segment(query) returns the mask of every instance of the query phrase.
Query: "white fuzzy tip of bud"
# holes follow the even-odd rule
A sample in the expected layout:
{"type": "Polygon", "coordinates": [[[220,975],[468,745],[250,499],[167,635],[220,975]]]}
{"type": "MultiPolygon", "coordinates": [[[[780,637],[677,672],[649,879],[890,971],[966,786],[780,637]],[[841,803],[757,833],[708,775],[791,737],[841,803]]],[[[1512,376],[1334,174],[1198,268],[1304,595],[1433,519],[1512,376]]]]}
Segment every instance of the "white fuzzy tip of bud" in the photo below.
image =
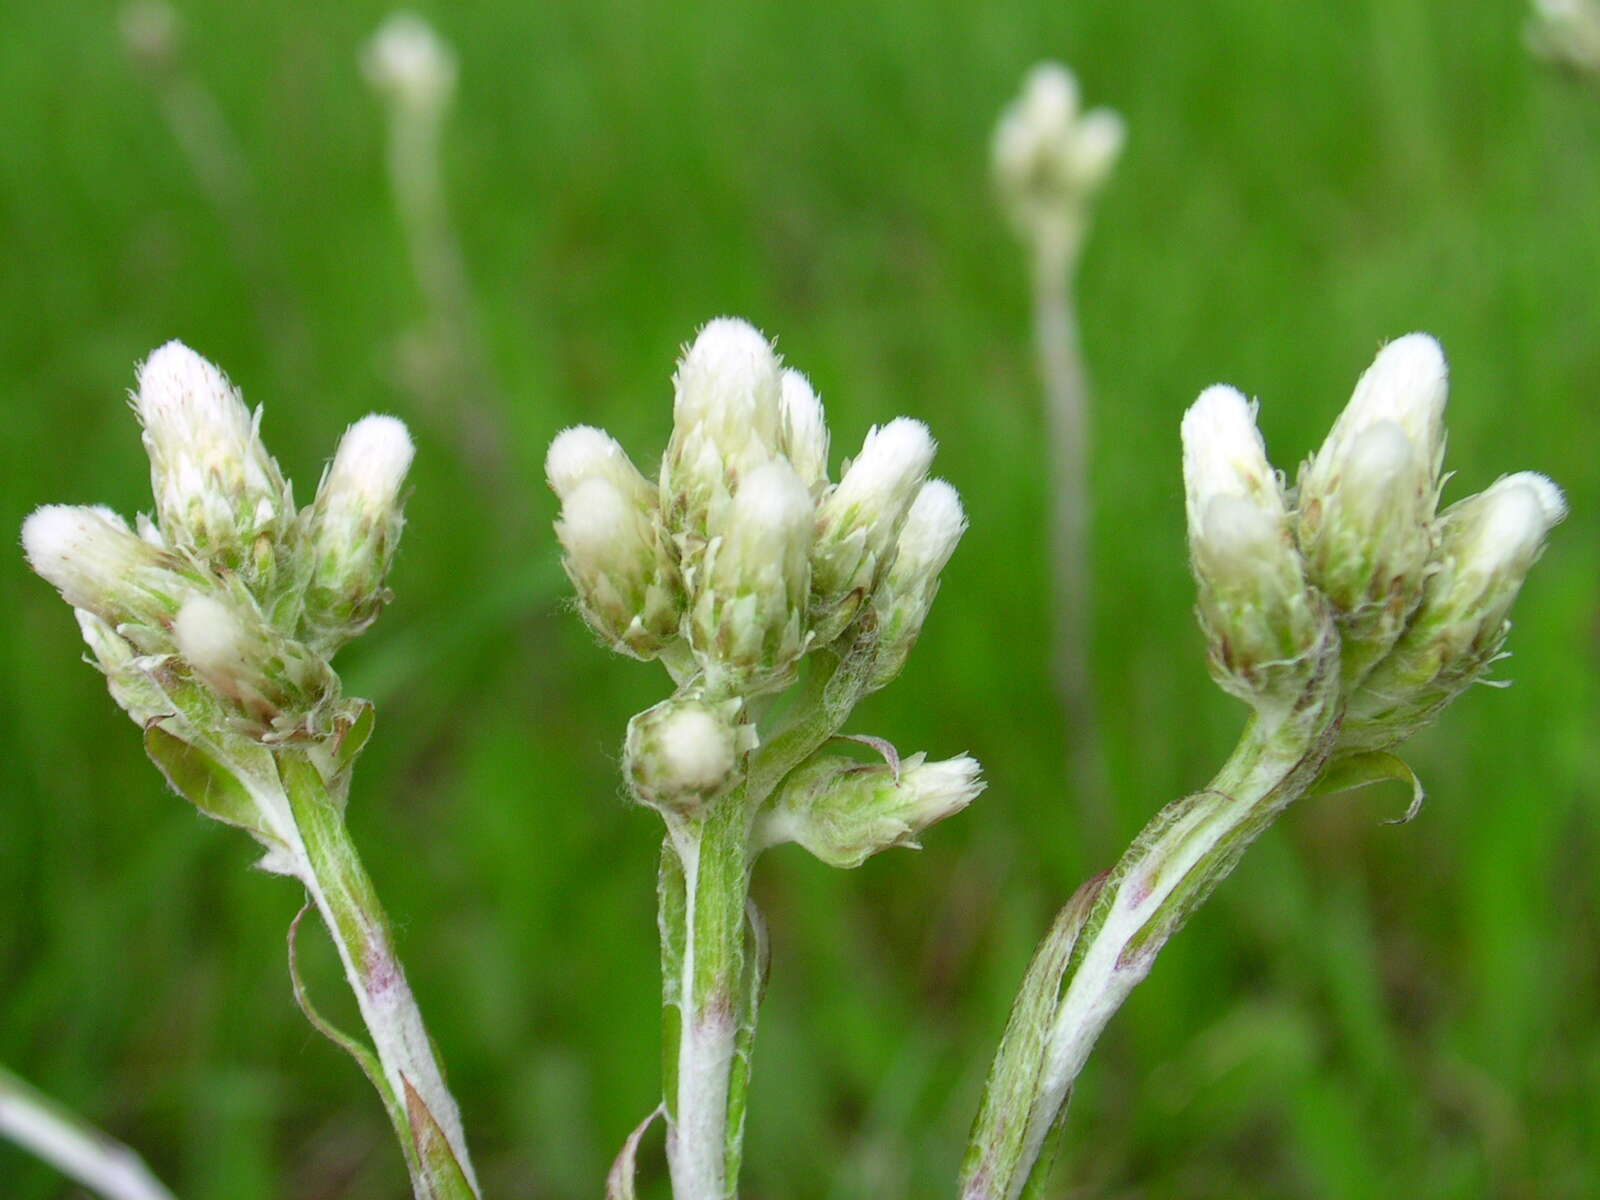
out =
{"type": "Polygon", "coordinates": [[[181,343],[173,340],[156,350],[139,368],[134,407],[144,429],[144,442],[151,461],[152,483],[161,530],[169,544],[184,547],[206,557],[217,556],[226,567],[238,567],[260,534],[284,531],[294,515],[282,477],[259,437],[258,420],[220,369],[181,343]]]}
{"type": "Polygon", "coordinates": [[[794,369],[784,369],[781,378],[780,407],[783,430],[783,451],[807,486],[818,489],[828,482],[829,433],[826,424],[822,403],[804,375],[794,369]]]}
{"type": "Polygon", "coordinates": [[[397,11],[388,17],[363,47],[361,58],[363,72],[374,89],[392,99],[417,108],[436,108],[452,94],[456,80],[456,62],[450,48],[427,21],[414,13],[397,11]]]}
{"type": "Polygon", "coordinates": [[[896,533],[910,503],[928,470],[935,452],[935,443],[926,425],[912,418],[900,417],[869,431],[860,454],[852,462],[828,502],[831,512],[864,515],[894,525],[896,533]]]}
{"type": "Polygon", "coordinates": [[[806,607],[810,584],[809,560],[815,524],[815,505],[808,487],[789,463],[779,458],[754,469],[743,481],[733,500],[724,535],[710,547],[692,608],[691,643],[708,667],[726,669],[742,680],[745,690],[764,690],[769,683],[780,682],[806,648],[806,607]]]}
{"type": "Polygon", "coordinates": [[[748,321],[724,316],[706,323],[685,354],[677,370],[675,418],[679,426],[707,423],[719,425],[740,421],[752,422],[754,432],[775,444],[779,415],[780,369],[778,359],[768,339],[748,321]]]}
{"type": "Polygon", "coordinates": [[[1277,476],[1267,460],[1264,444],[1256,425],[1254,406],[1235,388],[1217,384],[1205,390],[1185,414],[1181,426],[1187,518],[1192,539],[1205,532],[1205,517],[1212,500],[1221,495],[1242,495],[1266,513],[1284,514],[1284,504],[1277,476]]]}
{"type": "Polygon", "coordinates": [[[818,644],[826,644],[840,635],[886,574],[906,516],[930,466],[936,446],[925,424],[904,416],[869,431],[859,456],[847,466],[840,483],[826,496],[818,510],[817,537],[813,557],[814,614],[818,644]]]}
{"type": "Polygon", "coordinates": [[[1448,367],[1440,344],[1426,333],[1411,333],[1387,344],[1360,378],[1350,400],[1323,445],[1301,476],[1302,503],[1323,497],[1336,489],[1354,446],[1364,432],[1382,422],[1398,427],[1412,447],[1418,469],[1424,472],[1424,488],[1436,490],[1444,440],[1443,417],[1448,394],[1448,367]]]}
{"type": "Polygon", "coordinates": [[[1458,693],[1482,676],[1499,655],[1510,627],[1509,614],[1520,589],[1554,525],[1566,517],[1566,503],[1559,488],[1544,475],[1525,472],[1503,477],[1486,490],[1451,507],[1440,515],[1440,543],[1421,603],[1392,651],[1373,668],[1349,703],[1343,737],[1347,746],[1366,750],[1392,745],[1429,723],[1458,693]]]}
{"type": "Polygon", "coordinates": [[[164,616],[170,617],[170,596],[178,587],[178,580],[165,569],[169,560],[159,551],[132,533],[123,518],[101,506],[90,507],[50,505],[35,510],[24,522],[21,535],[25,555],[31,567],[58,590],[69,605],[98,614],[114,625],[131,620],[157,625],[164,616]]]}
{"type": "Polygon", "coordinates": [[[210,596],[196,595],[187,600],[179,610],[172,626],[173,638],[179,653],[201,677],[223,694],[234,695],[247,668],[247,634],[238,619],[226,604],[210,596]]]}
{"type": "Polygon", "coordinates": [[[934,479],[925,483],[919,491],[910,509],[899,540],[893,575],[907,577],[937,575],[947,563],[967,526],[965,513],[956,489],[944,480],[934,479]]]}
{"type": "Polygon", "coordinates": [[[683,356],[675,373],[674,428],[663,462],[659,488],[660,506],[670,525],[684,540],[685,557],[693,555],[697,544],[721,534],[733,493],[747,474],[782,453],[780,361],[766,338],[749,323],[735,318],[718,318],[705,325],[683,356]]]}
{"type": "Polygon", "coordinates": [[[795,770],[757,826],[758,845],[765,847],[795,841],[828,865],[847,869],[857,867],[872,855],[895,846],[918,848],[917,836],[930,825],[962,810],[985,789],[979,764],[968,755],[930,763],[919,752],[896,766],[865,765],[841,756],[823,755],[795,770]]]}
{"type": "Polygon", "coordinates": [[[563,430],[553,441],[547,453],[546,474],[549,485],[558,498],[564,500],[584,482],[595,477],[607,480],[635,502],[648,507],[654,505],[653,488],[641,475],[619,443],[603,430],[591,426],[579,425],[563,430]]]}
{"type": "Polygon", "coordinates": [[[1546,476],[1532,472],[1522,472],[1501,478],[1478,498],[1484,508],[1469,550],[1469,565],[1486,574],[1524,574],[1538,555],[1551,529],[1566,517],[1567,505],[1560,488],[1546,476]]]}
{"type": "Polygon", "coordinates": [[[375,514],[387,514],[394,506],[415,453],[414,444],[404,423],[394,416],[371,414],[352,425],[341,440],[323,488],[326,494],[348,497],[353,504],[375,514]]]}
{"type": "Polygon", "coordinates": [[[1288,533],[1286,506],[1278,476],[1267,460],[1251,404],[1237,390],[1219,385],[1205,390],[1182,421],[1183,461],[1191,554],[1198,587],[1198,616],[1208,640],[1210,670],[1221,687],[1249,703],[1270,724],[1286,715],[1320,667],[1318,653],[1333,642],[1323,602],[1307,586],[1303,562],[1288,533]]]}

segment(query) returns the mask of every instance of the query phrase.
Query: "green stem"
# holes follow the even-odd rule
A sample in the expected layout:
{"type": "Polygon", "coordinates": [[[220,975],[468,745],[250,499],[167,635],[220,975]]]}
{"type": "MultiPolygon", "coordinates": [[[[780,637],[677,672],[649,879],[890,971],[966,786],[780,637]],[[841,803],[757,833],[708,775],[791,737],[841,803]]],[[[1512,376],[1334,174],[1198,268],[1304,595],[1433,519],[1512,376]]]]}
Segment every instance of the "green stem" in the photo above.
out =
{"type": "Polygon", "coordinates": [[[318,767],[307,756],[286,752],[279,756],[279,768],[304,853],[302,879],[332,938],[376,1050],[381,1070],[382,1092],[412,1173],[417,1200],[477,1200],[479,1190],[465,1143],[458,1107],[448,1088],[394,946],[392,930],[346,829],[341,797],[330,789],[318,767]]]}

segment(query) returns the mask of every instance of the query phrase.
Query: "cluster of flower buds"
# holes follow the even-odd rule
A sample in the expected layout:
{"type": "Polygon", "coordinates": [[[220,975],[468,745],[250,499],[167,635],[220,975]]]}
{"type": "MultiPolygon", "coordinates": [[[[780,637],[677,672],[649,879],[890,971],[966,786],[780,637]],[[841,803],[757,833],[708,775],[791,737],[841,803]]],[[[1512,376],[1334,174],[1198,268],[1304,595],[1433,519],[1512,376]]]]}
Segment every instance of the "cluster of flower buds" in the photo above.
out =
{"type": "Polygon", "coordinates": [[[547,456],[547,476],[562,505],[556,528],[580,609],[593,630],[613,649],[644,659],[688,653],[701,689],[714,699],[771,692],[791,683],[802,655],[843,638],[877,637],[885,655],[884,683],[897,671],[928,614],[939,574],[965,527],[961,506],[949,484],[925,478],[935,447],[923,424],[903,417],[869,432],[861,452],[834,485],[827,474],[828,436],[820,402],[803,375],[783,368],[767,339],[743,320],[724,318],[708,323],[684,355],[675,377],[675,423],[656,484],[645,479],[616,442],[600,430],[579,425],[557,436],[547,456]]]}
{"type": "Polygon", "coordinates": [[[1049,62],[1036,65],[1027,75],[1021,95],[1003,111],[992,141],[992,170],[1000,198],[1019,235],[1037,245],[1068,256],[1074,252],[1087,222],[1089,205],[1110,174],[1122,150],[1126,135],[1125,123],[1117,113],[1104,107],[1081,112],[1077,79],[1064,65],[1049,62]]]}
{"type": "Polygon", "coordinates": [[[389,597],[384,583],[402,527],[401,487],[413,453],[405,427],[392,417],[370,416],[348,430],[311,506],[297,511],[290,486],[259,438],[259,420],[218,368],[175,341],[157,350],[140,369],[134,402],[151,462],[155,514],[138,516],[135,529],[106,507],[45,506],[28,517],[21,534],[29,562],[77,611],[81,629],[118,702],[141,724],[163,721],[212,740],[228,734],[267,745],[314,742],[342,732],[355,717],[357,702],[344,700],[328,660],[340,646],[366,628],[389,597]]]}
{"type": "Polygon", "coordinates": [[[1376,749],[1395,744],[1426,723],[1494,661],[1506,633],[1508,609],[1551,529],[1566,514],[1559,488],[1531,472],[1512,476],[1439,514],[1447,372],[1440,346],[1427,335],[1411,334],[1385,346],[1365,375],[1321,448],[1304,464],[1293,492],[1269,465],[1250,403],[1230,387],[1211,387],[1189,408],[1182,425],[1189,540],[1212,669],[1219,683],[1273,722],[1291,710],[1319,672],[1336,668],[1346,712],[1340,743],[1347,749],[1376,749]]]}
{"type": "Polygon", "coordinates": [[[395,12],[389,16],[367,42],[362,55],[362,67],[370,85],[399,109],[436,117],[450,100],[456,85],[456,65],[453,52],[427,21],[412,12],[395,12]]]}
{"type": "Polygon", "coordinates": [[[1534,13],[1527,30],[1528,41],[1534,52],[1559,66],[1600,82],[1600,3],[1595,0],[1534,0],[1534,13]]]}
{"type": "Polygon", "coordinates": [[[762,814],[757,836],[764,846],[796,841],[829,866],[855,868],[872,855],[895,846],[917,847],[916,836],[928,826],[964,809],[985,788],[977,761],[966,755],[930,763],[919,753],[898,764],[867,764],[839,755],[819,755],[790,774],[775,797],[772,806],[762,814]]]}
{"type": "Polygon", "coordinates": [[[927,476],[935,445],[923,424],[903,417],[873,429],[836,484],[828,476],[829,438],[821,403],[804,375],[782,366],[767,338],[746,322],[725,317],[708,323],[684,354],[675,375],[674,425],[656,483],[646,479],[612,437],[584,425],[560,433],[547,456],[547,477],[562,505],[556,528],[580,612],[608,647],[641,659],[663,658],[679,683],[678,696],[636,717],[629,729],[625,766],[635,797],[666,812],[691,813],[732,785],[756,739],[744,701],[790,685],[806,653],[829,647],[859,664],[863,690],[880,687],[900,672],[930,610],[941,573],[966,525],[955,489],[927,476]]]}

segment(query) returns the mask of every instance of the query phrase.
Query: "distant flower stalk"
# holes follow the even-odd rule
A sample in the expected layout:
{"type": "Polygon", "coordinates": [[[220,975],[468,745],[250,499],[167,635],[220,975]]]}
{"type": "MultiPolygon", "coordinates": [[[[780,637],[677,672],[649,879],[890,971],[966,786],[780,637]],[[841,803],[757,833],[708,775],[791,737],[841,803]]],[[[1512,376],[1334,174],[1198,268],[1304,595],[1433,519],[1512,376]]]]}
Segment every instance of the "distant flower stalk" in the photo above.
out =
{"type": "Polygon", "coordinates": [[[1092,640],[1092,600],[1089,382],[1083,360],[1074,301],[1076,267],[1094,203],[1120,156],[1127,132],[1121,116],[1107,108],[1081,111],[1077,78],[1060,63],[1041,63],[1027,75],[1021,95],[1004,110],[993,135],[990,164],[999,201],[1029,257],[1034,293],[1035,338],[1045,395],[1051,466],[1051,559],[1055,614],[1052,654],[1055,683],[1066,721],[1075,800],[1101,834],[1108,830],[1103,752],[1089,651],[1092,640]]]}
{"type": "Polygon", "coordinates": [[[1448,370],[1437,342],[1415,333],[1384,346],[1320,449],[1302,467],[1293,491],[1268,461],[1251,402],[1230,387],[1204,391],[1181,422],[1190,552],[1211,671],[1218,684],[1252,709],[1239,746],[1209,786],[1162,809],[1112,870],[1088,882],[1064,909],[1035,956],[994,1063],[963,1167],[963,1200],[1008,1200],[1041,1193],[1068,1094],[1101,1030],[1171,936],[1283,809],[1303,795],[1393,778],[1412,785],[1414,816],[1422,790],[1393,748],[1428,723],[1500,658],[1513,600],[1567,506],[1555,483],[1530,471],[1506,476],[1481,492],[1439,512],[1448,370]]]}
{"type": "MultiPolygon", "coordinates": [[[[262,868],[299,879],[328,926],[374,1043],[377,1058],[348,1040],[386,1103],[420,1197],[469,1197],[478,1194],[458,1115],[393,947],[385,917],[343,824],[352,767],[372,727],[371,705],[345,695],[330,660],[342,646],[365,631],[389,599],[386,580],[403,525],[403,487],[414,449],[404,425],[393,417],[369,415],[348,430],[310,505],[302,508],[260,437],[260,411],[251,412],[221,370],[176,341],[159,348],[140,368],[134,402],[151,465],[154,512],[131,525],[106,507],[43,506],[27,518],[21,534],[28,561],[74,607],[81,631],[114,697],[143,732],[146,749],[169,783],[207,815],[248,831],[266,849],[262,868]]],[[[327,1030],[295,977],[297,995],[318,1027],[327,1030]]]]}
{"type": "MultiPolygon", "coordinates": [[[[965,755],[935,763],[868,738],[886,760],[879,764],[829,748],[858,700],[898,675],[928,616],[943,569],[966,526],[962,506],[950,484],[927,478],[935,447],[925,425],[904,417],[872,430],[836,484],[830,479],[828,433],[820,400],[804,376],[782,366],[767,339],[746,322],[726,318],[709,322],[686,351],[675,374],[674,423],[657,479],[647,479],[609,434],[583,425],[561,433],[549,449],[546,475],[561,504],[556,529],[581,614],[604,645],[624,655],[663,662],[676,687],[672,695],[631,719],[622,764],[631,796],[666,822],[660,888],[667,1064],[664,1092],[669,1164],[677,1200],[723,1200],[736,1192],[754,1026],[765,978],[765,934],[748,894],[750,871],[762,849],[794,841],[833,866],[851,867],[893,846],[912,846],[927,826],[962,809],[983,789],[977,763],[965,755]]],[[[631,1174],[632,1139],[612,1175],[631,1174]]]]}
{"type": "Polygon", "coordinates": [[[1600,86],[1600,4],[1595,0],[1534,0],[1532,16],[1527,24],[1527,40],[1534,53],[1554,64],[1587,79],[1591,83],[1600,86]]]}

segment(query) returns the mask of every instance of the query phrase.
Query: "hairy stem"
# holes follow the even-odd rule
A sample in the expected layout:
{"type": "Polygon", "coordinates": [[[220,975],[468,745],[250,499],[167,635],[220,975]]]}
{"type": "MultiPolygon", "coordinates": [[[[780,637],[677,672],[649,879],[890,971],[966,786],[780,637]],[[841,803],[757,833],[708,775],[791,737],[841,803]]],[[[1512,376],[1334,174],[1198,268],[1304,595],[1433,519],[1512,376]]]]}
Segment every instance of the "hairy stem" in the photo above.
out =
{"type": "MultiPolygon", "coordinates": [[[[1161,947],[1231,871],[1249,844],[1316,780],[1332,754],[1338,736],[1337,665],[1330,660],[1295,712],[1272,728],[1253,718],[1226,764],[1205,789],[1168,805],[1150,822],[1111,871],[1082,891],[1076,903],[1089,905],[1051,935],[1061,955],[1049,983],[1053,1014],[1042,1039],[1024,1037],[1016,1013],[991,1074],[985,1101],[963,1169],[963,1200],[1008,1200],[1042,1194],[1053,1136],[1061,1126],[1070,1090],[1102,1030],[1135,986],[1147,975],[1161,947]],[[1014,1092],[1018,1074],[1032,1074],[1026,1097],[1014,1092]]],[[[1029,981],[1035,995],[1039,985],[1036,975],[1049,947],[1042,947],[1029,981]]],[[[1024,1014],[1027,1024],[1045,1027],[1033,1014],[1024,1014]]],[[[1027,986],[1017,1004],[1030,1002],[1027,986]]]]}
{"type": "Polygon", "coordinates": [[[150,1172],[136,1152],[91,1126],[8,1071],[0,1067],[0,1133],[107,1200],[173,1200],[173,1195],[150,1172]]]}
{"type": "Polygon", "coordinates": [[[736,1195],[738,1162],[743,1132],[743,1083],[748,1077],[748,1063],[739,1060],[750,1048],[741,1031],[754,1025],[753,997],[747,984],[746,913],[750,872],[750,821],[744,789],[736,789],[702,815],[673,829],[669,849],[676,856],[681,902],[662,897],[666,1005],[676,1010],[676,1052],[669,1051],[666,1104],[668,1119],[667,1150],[675,1200],[719,1200],[736,1195]]]}
{"type": "Polygon", "coordinates": [[[340,799],[330,792],[319,769],[307,757],[285,754],[280,760],[280,770],[304,852],[303,882],[329,931],[377,1053],[387,1105],[398,1127],[418,1200],[465,1200],[479,1195],[457,1105],[448,1088],[395,949],[390,925],[347,831],[340,799]]]}

